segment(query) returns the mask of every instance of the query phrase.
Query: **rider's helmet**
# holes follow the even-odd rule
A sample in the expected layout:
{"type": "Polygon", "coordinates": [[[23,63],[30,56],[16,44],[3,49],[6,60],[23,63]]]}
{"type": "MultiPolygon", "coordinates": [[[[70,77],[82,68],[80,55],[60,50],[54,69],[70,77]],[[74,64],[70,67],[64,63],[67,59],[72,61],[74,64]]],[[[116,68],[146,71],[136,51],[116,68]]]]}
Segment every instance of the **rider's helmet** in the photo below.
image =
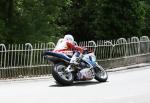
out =
{"type": "Polygon", "coordinates": [[[68,34],[64,36],[64,40],[74,42],[74,37],[70,34],[68,34]]]}

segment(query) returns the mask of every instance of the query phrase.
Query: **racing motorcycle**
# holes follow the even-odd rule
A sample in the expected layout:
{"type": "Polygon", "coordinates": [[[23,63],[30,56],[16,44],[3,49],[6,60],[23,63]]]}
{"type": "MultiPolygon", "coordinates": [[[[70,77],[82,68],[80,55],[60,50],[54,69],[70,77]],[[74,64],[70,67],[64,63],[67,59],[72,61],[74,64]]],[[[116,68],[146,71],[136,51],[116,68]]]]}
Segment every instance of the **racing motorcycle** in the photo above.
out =
{"type": "Polygon", "coordinates": [[[100,82],[104,82],[107,81],[108,76],[107,73],[102,66],[101,66],[96,62],[96,58],[93,52],[89,52],[86,48],[86,50],[84,50],[82,58],[79,59],[79,64],[77,65],[70,62],[71,58],[72,57],[65,54],[52,51],[45,51],[44,54],[44,58],[52,62],[53,62],[54,66],[52,69],[52,75],[57,82],[62,85],[69,85],[73,84],[74,81],[85,81],[95,79],[100,82]]]}

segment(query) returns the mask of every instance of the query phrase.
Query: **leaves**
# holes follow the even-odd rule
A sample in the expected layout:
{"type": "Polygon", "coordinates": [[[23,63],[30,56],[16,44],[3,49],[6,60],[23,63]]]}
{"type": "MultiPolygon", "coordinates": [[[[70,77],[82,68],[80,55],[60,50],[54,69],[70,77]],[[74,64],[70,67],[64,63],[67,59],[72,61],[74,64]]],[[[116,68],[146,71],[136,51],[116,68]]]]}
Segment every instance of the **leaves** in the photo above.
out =
{"type": "Polygon", "coordinates": [[[127,38],[133,36],[139,36],[143,34],[149,33],[150,29],[149,27],[150,25],[149,19],[150,17],[150,4],[149,0],[142,1],[140,0],[6,0],[0,0],[0,36],[1,42],[9,43],[42,42],[56,41],[65,34],[70,33],[74,36],[77,41],[89,40],[106,39],[113,39],[123,37],[127,38]]]}

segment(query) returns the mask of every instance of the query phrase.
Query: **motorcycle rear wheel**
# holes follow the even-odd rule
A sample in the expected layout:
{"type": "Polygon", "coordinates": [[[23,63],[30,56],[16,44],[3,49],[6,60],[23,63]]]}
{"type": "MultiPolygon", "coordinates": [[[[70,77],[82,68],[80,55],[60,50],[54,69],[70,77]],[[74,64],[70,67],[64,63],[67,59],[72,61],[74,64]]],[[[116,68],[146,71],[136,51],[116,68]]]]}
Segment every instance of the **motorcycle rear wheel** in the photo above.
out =
{"type": "Polygon", "coordinates": [[[64,70],[68,67],[62,63],[57,63],[59,64],[55,64],[53,69],[52,70],[52,75],[57,82],[62,85],[69,85],[73,84],[74,78],[74,76],[72,72],[67,72],[64,70]]]}

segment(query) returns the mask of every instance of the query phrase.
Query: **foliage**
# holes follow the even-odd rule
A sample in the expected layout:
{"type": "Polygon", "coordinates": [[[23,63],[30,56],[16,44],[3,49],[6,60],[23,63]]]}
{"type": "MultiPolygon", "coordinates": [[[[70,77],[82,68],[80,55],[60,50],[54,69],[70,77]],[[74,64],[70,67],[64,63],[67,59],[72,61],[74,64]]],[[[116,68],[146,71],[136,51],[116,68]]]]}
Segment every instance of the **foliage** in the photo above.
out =
{"type": "MultiPolygon", "coordinates": [[[[6,9],[7,12],[3,12],[4,15],[7,15],[0,19],[4,21],[4,22],[5,23],[1,24],[4,28],[4,24],[7,24],[6,29],[9,29],[8,30],[8,35],[6,38],[5,42],[13,43],[20,42],[18,43],[31,42],[42,42],[55,41],[55,39],[57,39],[56,35],[59,36],[62,34],[63,28],[60,27],[62,26],[57,25],[56,20],[57,17],[60,12],[61,7],[67,2],[64,0],[49,0],[51,1],[45,0],[18,0],[12,1],[14,0],[9,0],[7,3],[7,5],[4,5],[5,4],[5,2],[1,2],[2,6],[3,4],[4,6],[2,9],[6,9]],[[2,19],[5,18],[6,16],[6,19],[2,19]],[[10,11],[8,10],[11,9],[10,11]]],[[[3,30],[1,31],[5,31],[5,29],[3,28],[2,28],[3,30]]],[[[2,37],[3,32],[0,33],[2,37]]]]}
{"type": "Polygon", "coordinates": [[[66,32],[71,32],[79,41],[82,40],[102,39],[114,39],[118,38],[123,37],[127,38],[133,36],[140,36],[141,34],[144,23],[144,18],[145,12],[143,3],[139,0],[113,0],[72,0],[72,5],[71,5],[68,10],[68,7],[64,9],[62,18],[61,18],[63,22],[61,23],[67,26],[67,28],[66,32]]]}
{"type": "Polygon", "coordinates": [[[145,25],[143,27],[143,32],[142,30],[143,34],[144,35],[146,35],[150,36],[150,1],[149,0],[145,0],[144,4],[145,14],[145,20],[144,18],[145,22],[145,25]]]}
{"type": "Polygon", "coordinates": [[[133,36],[140,36],[149,33],[150,29],[149,27],[150,25],[150,4],[149,0],[142,1],[140,0],[0,0],[0,37],[1,43],[10,43],[43,42],[56,41],[65,34],[70,33],[74,36],[77,41],[89,40],[106,39],[114,39],[118,38],[123,37],[127,38],[133,36]]]}
{"type": "Polygon", "coordinates": [[[102,1],[98,0],[72,0],[71,6],[64,8],[63,8],[61,16],[60,24],[65,25],[67,29],[66,28],[66,33],[70,33],[73,34],[77,41],[90,40],[95,38],[95,31],[96,27],[95,20],[97,17],[97,11],[100,11],[96,8],[99,6],[97,3],[101,4],[99,3],[102,1]]]}
{"type": "Polygon", "coordinates": [[[142,4],[140,0],[109,0],[105,0],[103,1],[102,10],[102,14],[100,19],[97,20],[101,20],[100,26],[99,26],[101,30],[99,31],[103,32],[100,34],[105,34],[104,38],[111,38],[109,39],[123,37],[127,38],[133,36],[140,36],[141,34],[142,27],[144,23],[144,10],[142,4]]]}

